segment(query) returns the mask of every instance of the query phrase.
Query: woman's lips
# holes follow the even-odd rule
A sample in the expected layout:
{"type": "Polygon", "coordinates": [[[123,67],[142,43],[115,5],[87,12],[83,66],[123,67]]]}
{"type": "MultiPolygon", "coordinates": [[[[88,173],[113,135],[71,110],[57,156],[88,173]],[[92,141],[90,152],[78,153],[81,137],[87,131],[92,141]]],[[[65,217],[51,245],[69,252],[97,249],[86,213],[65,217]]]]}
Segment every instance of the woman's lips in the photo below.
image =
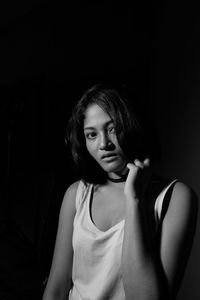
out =
{"type": "Polygon", "coordinates": [[[116,154],[107,154],[109,155],[104,155],[102,156],[102,160],[108,162],[115,160],[117,156],[116,154]]]}

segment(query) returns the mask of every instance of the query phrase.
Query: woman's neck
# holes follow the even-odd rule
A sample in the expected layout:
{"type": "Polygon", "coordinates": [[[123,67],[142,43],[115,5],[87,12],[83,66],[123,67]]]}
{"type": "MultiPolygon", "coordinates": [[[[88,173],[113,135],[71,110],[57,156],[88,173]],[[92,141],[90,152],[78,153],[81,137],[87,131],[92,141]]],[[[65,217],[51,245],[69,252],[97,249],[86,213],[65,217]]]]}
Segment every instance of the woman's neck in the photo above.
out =
{"type": "Polygon", "coordinates": [[[108,180],[115,183],[124,182],[126,181],[127,175],[126,173],[125,175],[121,175],[120,177],[113,178],[115,177],[110,177],[108,174],[108,180]]]}

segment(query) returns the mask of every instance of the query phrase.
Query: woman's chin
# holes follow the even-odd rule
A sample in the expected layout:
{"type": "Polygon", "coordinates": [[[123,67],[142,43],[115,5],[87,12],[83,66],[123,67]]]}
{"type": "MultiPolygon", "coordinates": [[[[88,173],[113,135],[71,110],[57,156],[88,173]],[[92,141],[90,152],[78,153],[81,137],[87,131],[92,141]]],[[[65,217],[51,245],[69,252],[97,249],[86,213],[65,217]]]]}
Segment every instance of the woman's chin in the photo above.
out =
{"type": "Polygon", "coordinates": [[[111,176],[111,177],[115,176],[113,177],[120,177],[126,175],[128,172],[128,167],[127,169],[126,165],[120,166],[108,165],[110,166],[104,166],[104,168],[103,168],[106,173],[108,173],[109,177],[111,176]]]}

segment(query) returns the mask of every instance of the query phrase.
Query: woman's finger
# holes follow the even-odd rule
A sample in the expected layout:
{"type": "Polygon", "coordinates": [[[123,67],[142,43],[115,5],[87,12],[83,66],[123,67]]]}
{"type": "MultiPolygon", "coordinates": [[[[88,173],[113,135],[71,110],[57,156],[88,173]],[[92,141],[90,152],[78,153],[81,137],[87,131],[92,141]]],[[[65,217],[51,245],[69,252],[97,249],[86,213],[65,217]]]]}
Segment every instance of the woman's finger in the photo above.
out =
{"type": "Polygon", "coordinates": [[[138,160],[140,159],[136,159],[134,160],[134,164],[137,168],[138,167],[142,169],[145,167],[151,166],[150,165],[150,160],[151,159],[147,158],[143,161],[138,160]]]}
{"type": "Polygon", "coordinates": [[[144,165],[149,167],[150,165],[150,159],[148,158],[147,157],[144,161],[144,165]]]}

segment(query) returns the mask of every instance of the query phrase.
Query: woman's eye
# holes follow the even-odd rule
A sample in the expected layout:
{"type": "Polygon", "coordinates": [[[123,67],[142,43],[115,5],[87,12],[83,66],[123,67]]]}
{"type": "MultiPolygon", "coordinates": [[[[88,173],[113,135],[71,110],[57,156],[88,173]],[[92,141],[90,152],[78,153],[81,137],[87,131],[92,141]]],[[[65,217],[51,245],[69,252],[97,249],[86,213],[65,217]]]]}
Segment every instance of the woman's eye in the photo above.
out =
{"type": "Polygon", "coordinates": [[[87,139],[94,139],[96,137],[96,133],[94,132],[90,132],[92,133],[87,133],[86,136],[87,139]]]}
{"type": "Polygon", "coordinates": [[[111,133],[115,133],[115,127],[111,127],[107,130],[111,133]]]}

